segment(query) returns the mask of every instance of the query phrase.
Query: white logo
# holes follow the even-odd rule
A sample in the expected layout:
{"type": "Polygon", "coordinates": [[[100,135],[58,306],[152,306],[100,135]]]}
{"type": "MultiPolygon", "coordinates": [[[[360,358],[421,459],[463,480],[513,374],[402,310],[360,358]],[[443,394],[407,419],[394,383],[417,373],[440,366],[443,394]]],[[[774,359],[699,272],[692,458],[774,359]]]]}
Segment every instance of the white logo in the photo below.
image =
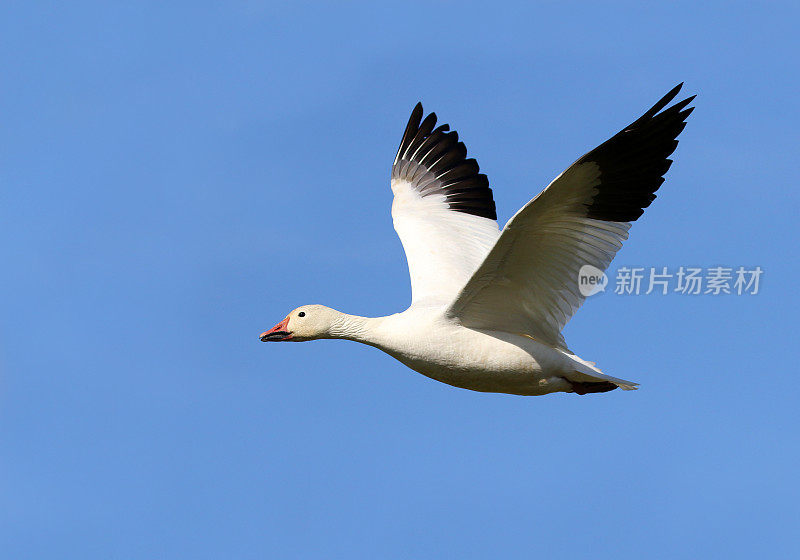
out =
{"type": "Polygon", "coordinates": [[[599,269],[591,265],[585,265],[580,268],[578,275],[578,285],[580,293],[585,297],[588,297],[604,291],[608,283],[608,277],[599,269]]]}

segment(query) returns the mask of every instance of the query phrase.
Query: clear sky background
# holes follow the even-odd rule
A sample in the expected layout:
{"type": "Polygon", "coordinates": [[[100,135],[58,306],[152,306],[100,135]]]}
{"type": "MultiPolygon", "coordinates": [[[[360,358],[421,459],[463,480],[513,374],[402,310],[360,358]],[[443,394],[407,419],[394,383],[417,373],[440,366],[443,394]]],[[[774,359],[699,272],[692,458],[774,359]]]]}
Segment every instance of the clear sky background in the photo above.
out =
{"type": "Polygon", "coordinates": [[[0,256],[3,266],[0,356],[0,549],[4,558],[614,558],[796,558],[800,550],[797,341],[798,281],[798,10],[789,3],[506,3],[480,7],[458,2],[306,4],[232,1],[223,3],[5,2],[0,10],[0,256]],[[757,296],[595,296],[580,311],[565,331],[571,348],[612,375],[641,382],[639,392],[523,397],[468,392],[429,380],[372,348],[342,341],[266,345],[256,338],[299,304],[320,303],[363,316],[403,311],[411,299],[405,260],[390,221],[389,168],[410,111],[418,99],[456,129],[493,183],[501,224],[581,154],[620,130],[680,81],[698,99],[664,186],[612,266],[761,266],[765,271],[757,296]]]}

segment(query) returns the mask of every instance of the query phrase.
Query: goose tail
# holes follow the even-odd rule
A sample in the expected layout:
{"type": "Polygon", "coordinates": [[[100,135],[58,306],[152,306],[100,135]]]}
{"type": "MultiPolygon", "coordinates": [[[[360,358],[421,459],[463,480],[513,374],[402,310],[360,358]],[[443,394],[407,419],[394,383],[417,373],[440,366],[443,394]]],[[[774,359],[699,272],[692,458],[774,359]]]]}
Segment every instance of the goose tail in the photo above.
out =
{"type": "Polygon", "coordinates": [[[568,380],[572,382],[575,392],[581,394],[592,392],[603,392],[612,390],[618,387],[626,391],[638,389],[639,383],[618,378],[605,374],[598,368],[594,362],[584,360],[573,354],[568,355],[574,362],[576,367],[572,375],[567,376],[568,380]]]}

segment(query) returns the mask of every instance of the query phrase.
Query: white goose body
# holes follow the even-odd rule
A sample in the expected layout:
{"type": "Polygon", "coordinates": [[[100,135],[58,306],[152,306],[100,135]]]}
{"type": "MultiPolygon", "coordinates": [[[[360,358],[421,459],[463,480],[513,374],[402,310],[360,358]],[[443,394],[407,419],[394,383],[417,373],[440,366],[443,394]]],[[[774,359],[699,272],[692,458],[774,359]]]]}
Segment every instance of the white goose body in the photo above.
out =
{"type": "Polygon", "coordinates": [[[412,284],[412,305],[404,312],[375,319],[348,315],[320,305],[301,306],[293,311],[280,323],[260,336],[262,341],[302,341],[323,338],[343,338],[374,346],[425,376],[450,385],[476,391],[536,395],[558,392],[590,393],[636,388],[636,383],[609,376],[568,350],[561,331],[586,297],[579,288],[579,271],[586,265],[605,271],[626,238],[631,224],[652,201],[672,161],[666,158],[673,152],[692,108],[686,108],[693,96],[662,111],[679,92],[680,84],[628,127],[575,162],[523,208],[500,231],[489,181],[447,125],[437,127],[434,113],[424,119],[421,104],[413,110],[392,169],[393,221],[406,253],[412,284]]]}
{"type": "Polygon", "coordinates": [[[535,395],[568,389],[568,384],[554,373],[570,371],[571,360],[563,353],[526,337],[497,331],[483,331],[462,327],[445,318],[443,309],[427,308],[411,309],[399,314],[378,318],[347,317],[354,329],[341,337],[371,345],[385,352],[413,370],[438,381],[462,388],[486,392],[499,392],[526,395],[535,395]]]}
{"type": "MultiPolygon", "coordinates": [[[[438,381],[457,387],[484,392],[497,392],[524,395],[540,395],[558,391],[568,391],[573,389],[563,376],[581,376],[580,371],[586,367],[568,354],[524,336],[498,331],[486,331],[466,328],[446,319],[444,309],[421,308],[378,319],[379,323],[369,330],[364,341],[387,353],[411,369],[438,381]]],[[[583,381],[592,381],[587,376],[583,381]]]]}

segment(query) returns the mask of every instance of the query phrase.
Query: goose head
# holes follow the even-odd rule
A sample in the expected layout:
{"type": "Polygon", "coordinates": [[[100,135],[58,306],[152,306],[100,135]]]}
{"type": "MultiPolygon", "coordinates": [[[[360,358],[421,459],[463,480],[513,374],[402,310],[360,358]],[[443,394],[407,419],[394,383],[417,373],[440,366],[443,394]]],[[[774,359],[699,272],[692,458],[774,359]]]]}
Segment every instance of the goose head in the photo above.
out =
{"type": "Polygon", "coordinates": [[[264,342],[290,341],[297,342],[331,337],[331,328],[342,313],[321,305],[306,305],[297,308],[292,311],[280,322],[272,328],[262,333],[259,338],[264,342]]]}

